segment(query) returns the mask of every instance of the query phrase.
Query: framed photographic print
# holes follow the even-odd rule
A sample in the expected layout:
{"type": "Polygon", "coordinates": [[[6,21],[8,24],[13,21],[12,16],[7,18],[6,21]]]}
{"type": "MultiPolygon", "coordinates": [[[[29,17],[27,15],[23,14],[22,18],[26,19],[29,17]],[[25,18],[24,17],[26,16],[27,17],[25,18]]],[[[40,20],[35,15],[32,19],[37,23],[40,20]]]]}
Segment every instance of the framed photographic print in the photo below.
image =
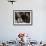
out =
{"type": "Polygon", "coordinates": [[[30,25],[28,24],[32,25],[32,10],[13,10],[13,24],[16,25],[30,25]]]}

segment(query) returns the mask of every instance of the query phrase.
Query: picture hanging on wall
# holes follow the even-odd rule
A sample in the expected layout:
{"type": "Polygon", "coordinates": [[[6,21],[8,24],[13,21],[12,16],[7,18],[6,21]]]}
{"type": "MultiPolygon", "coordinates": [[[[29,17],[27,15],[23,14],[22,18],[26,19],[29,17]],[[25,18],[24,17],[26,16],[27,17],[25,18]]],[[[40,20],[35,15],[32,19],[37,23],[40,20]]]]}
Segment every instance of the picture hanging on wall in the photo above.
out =
{"type": "Polygon", "coordinates": [[[13,24],[16,25],[32,25],[32,10],[13,10],[13,24]]]}

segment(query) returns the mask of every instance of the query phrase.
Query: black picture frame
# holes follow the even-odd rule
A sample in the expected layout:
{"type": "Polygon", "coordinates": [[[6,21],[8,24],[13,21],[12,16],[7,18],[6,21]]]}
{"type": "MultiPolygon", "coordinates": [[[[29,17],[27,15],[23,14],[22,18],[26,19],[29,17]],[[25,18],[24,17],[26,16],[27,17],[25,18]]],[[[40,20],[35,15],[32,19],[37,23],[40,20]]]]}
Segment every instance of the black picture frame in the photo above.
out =
{"type": "Polygon", "coordinates": [[[13,25],[32,25],[33,24],[33,11],[32,10],[13,10],[13,25]],[[22,22],[21,21],[20,22],[18,22],[19,19],[17,19],[18,17],[15,16],[21,16],[20,21],[22,17],[22,20],[24,20],[22,22]],[[24,14],[26,17],[24,17],[24,14]],[[20,14],[18,15],[18,14],[20,14]],[[27,15],[28,14],[28,15],[27,15]],[[28,17],[27,16],[28,16],[28,17]],[[27,17],[27,18],[26,17],[27,17]],[[23,19],[24,18],[24,19],[23,19]],[[25,18],[26,18],[26,19],[25,18]],[[30,20],[30,21],[29,20],[30,20]]]}

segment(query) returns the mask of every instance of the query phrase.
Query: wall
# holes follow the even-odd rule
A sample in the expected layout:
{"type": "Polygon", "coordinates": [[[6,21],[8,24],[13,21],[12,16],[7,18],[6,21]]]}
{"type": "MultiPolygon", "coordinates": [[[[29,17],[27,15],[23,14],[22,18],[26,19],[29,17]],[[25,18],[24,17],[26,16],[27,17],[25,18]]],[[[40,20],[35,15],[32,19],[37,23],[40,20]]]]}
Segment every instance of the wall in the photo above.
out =
{"type": "Polygon", "coordinates": [[[43,41],[46,40],[46,0],[17,0],[13,5],[9,2],[6,0],[0,0],[0,40],[12,40],[10,39],[15,40],[15,38],[16,38],[18,33],[21,32],[25,32],[31,35],[30,37],[34,40],[40,41],[43,40],[43,41]],[[32,10],[33,12],[33,22],[32,26],[14,26],[13,23],[13,10],[19,10],[23,9],[21,10],[27,9],[25,10],[29,9],[27,10],[32,10]]]}

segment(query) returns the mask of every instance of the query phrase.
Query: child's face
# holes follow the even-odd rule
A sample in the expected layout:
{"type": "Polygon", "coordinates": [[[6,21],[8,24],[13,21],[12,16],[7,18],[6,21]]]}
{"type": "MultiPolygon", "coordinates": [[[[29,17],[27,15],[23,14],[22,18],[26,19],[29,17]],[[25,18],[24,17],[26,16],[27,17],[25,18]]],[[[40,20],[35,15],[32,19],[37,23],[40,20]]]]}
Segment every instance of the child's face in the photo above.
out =
{"type": "Polygon", "coordinates": [[[29,16],[28,12],[27,14],[26,12],[26,16],[29,16]]]}
{"type": "Polygon", "coordinates": [[[17,12],[17,16],[20,17],[22,16],[18,13],[20,12],[17,12]]]}

